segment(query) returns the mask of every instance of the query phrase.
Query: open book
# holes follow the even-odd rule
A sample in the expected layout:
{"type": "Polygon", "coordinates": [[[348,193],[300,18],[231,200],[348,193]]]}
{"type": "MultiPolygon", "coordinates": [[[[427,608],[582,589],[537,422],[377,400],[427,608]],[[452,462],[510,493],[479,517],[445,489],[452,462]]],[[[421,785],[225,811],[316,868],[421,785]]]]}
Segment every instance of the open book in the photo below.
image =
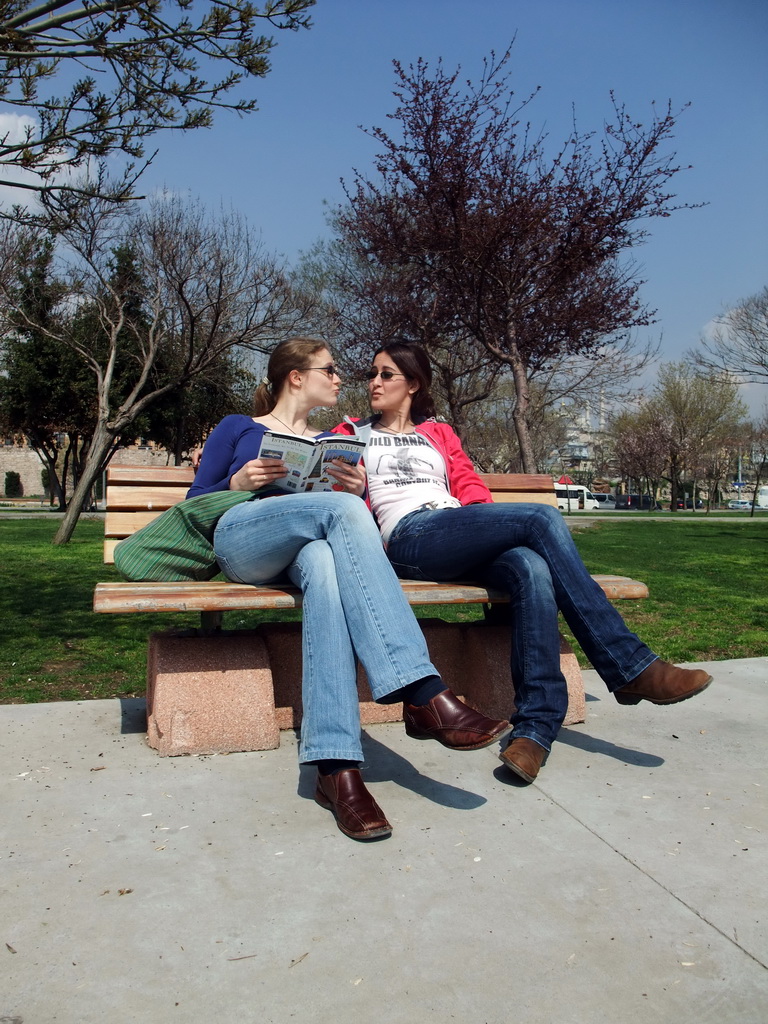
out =
{"type": "Polygon", "coordinates": [[[355,466],[362,458],[365,448],[365,441],[355,437],[325,437],[316,439],[268,430],[263,437],[257,458],[282,459],[288,470],[287,475],[274,481],[274,486],[289,493],[300,492],[340,490],[344,489],[326,471],[328,462],[335,459],[342,459],[355,466]]]}

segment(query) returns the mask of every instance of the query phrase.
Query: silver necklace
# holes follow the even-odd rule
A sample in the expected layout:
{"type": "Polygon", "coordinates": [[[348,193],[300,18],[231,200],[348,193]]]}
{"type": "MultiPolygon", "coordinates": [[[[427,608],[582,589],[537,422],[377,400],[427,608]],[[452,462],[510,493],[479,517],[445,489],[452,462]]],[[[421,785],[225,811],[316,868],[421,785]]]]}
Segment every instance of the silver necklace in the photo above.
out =
{"type": "Polygon", "coordinates": [[[284,426],[293,434],[297,436],[306,436],[306,429],[299,435],[295,429],[290,427],[283,421],[273,412],[269,414],[279,423],[284,426]]]}
{"type": "MultiPolygon", "coordinates": [[[[413,430],[409,430],[403,429],[399,430],[391,428],[384,426],[379,423],[374,429],[380,430],[394,434],[404,434],[413,433],[413,430]]],[[[405,426],[407,427],[409,422],[412,427],[414,426],[411,420],[407,422],[405,426]]]]}

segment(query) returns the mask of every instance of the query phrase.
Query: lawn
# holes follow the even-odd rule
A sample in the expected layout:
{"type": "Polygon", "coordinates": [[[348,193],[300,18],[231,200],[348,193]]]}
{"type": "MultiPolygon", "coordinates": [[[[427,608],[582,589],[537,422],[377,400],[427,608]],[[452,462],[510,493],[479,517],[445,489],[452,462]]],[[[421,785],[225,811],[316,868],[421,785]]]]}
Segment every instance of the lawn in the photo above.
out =
{"type": "MultiPolygon", "coordinates": [[[[64,548],[50,545],[58,522],[38,520],[0,520],[0,551],[6,583],[0,592],[4,628],[0,643],[0,704],[143,695],[147,633],[154,629],[195,627],[197,615],[95,615],[90,608],[96,581],[119,578],[113,568],[102,565],[102,524],[98,521],[80,521],[73,541],[64,548]]],[[[646,601],[617,604],[630,626],[662,656],[678,662],[768,655],[768,522],[756,524],[732,520],[647,522],[612,519],[575,533],[577,544],[591,572],[615,572],[647,581],[652,597],[646,601]]],[[[226,627],[252,626],[275,613],[230,613],[226,627]]],[[[443,608],[444,618],[470,618],[482,614],[476,607],[443,608]]],[[[435,617],[436,608],[428,608],[424,615],[435,617]]]]}
{"type": "Polygon", "coordinates": [[[662,657],[677,662],[768,656],[768,520],[752,523],[730,518],[703,520],[701,516],[696,520],[609,522],[575,534],[576,543],[591,573],[613,572],[643,580],[649,585],[650,596],[646,601],[619,601],[618,606],[627,624],[662,657]]]}

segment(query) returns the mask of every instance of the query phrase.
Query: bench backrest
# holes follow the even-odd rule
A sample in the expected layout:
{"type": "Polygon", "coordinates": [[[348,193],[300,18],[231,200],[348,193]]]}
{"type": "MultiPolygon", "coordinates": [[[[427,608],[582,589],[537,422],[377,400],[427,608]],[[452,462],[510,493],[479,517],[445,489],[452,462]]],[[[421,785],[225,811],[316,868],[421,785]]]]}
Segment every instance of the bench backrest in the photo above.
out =
{"type": "MultiPolygon", "coordinates": [[[[190,466],[149,467],[145,466],[110,466],[107,471],[104,561],[109,564],[114,563],[114,548],[117,543],[145,525],[161,513],[183,499],[194,478],[194,472],[190,466]]],[[[556,506],[553,478],[547,475],[515,474],[480,474],[491,491],[495,502],[538,502],[556,506]]]]}

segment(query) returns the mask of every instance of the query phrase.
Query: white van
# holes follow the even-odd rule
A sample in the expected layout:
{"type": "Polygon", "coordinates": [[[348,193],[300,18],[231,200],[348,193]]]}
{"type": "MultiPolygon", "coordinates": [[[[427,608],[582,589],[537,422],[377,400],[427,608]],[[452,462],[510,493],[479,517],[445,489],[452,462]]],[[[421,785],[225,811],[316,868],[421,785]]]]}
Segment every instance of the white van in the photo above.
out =
{"type": "Polygon", "coordinates": [[[555,482],[554,487],[558,508],[562,511],[593,511],[601,508],[594,496],[585,486],[576,484],[562,484],[555,482]]]}

